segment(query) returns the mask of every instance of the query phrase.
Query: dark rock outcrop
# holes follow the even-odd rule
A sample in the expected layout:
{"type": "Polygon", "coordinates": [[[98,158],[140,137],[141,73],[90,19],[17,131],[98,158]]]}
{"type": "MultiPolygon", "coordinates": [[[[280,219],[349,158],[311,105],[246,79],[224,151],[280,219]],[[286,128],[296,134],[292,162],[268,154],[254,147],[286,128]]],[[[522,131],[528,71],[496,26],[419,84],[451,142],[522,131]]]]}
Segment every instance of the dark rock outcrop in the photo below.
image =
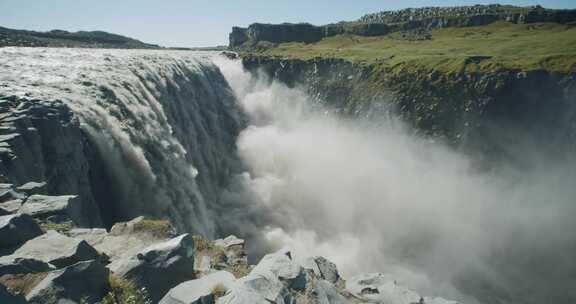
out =
{"type": "Polygon", "coordinates": [[[61,268],[66,267],[81,261],[92,260],[100,260],[100,254],[91,246],[87,242],[68,237],[52,230],[44,234],[28,241],[11,254],[0,258],[0,268],[6,273],[15,273],[26,272],[31,269],[40,269],[61,268]]]}
{"type": "MultiPolygon", "coordinates": [[[[92,184],[90,180],[90,167],[88,157],[90,148],[87,143],[85,136],[80,129],[79,121],[65,105],[60,102],[46,102],[13,97],[4,98],[0,98],[0,127],[11,133],[0,137],[0,170],[0,175],[11,183],[23,185],[31,182],[40,183],[46,181],[43,192],[52,195],[77,194],[79,198],[76,209],[78,224],[82,226],[102,226],[99,207],[95,201],[92,190],[92,184]]],[[[34,184],[29,184],[22,189],[24,194],[39,190],[26,189],[34,184]]]]}
{"type": "Polygon", "coordinates": [[[173,287],[180,283],[190,280],[194,278],[194,240],[187,234],[185,234],[164,242],[155,244],[142,250],[135,256],[129,256],[117,262],[117,267],[112,269],[115,274],[129,279],[133,281],[139,286],[145,288],[154,302],[158,301],[173,287]]]}
{"type": "Polygon", "coordinates": [[[26,199],[25,203],[19,208],[19,213],[26,214],[41,220],[52,219],[53,222],[61,222],[70,219],[78,225],[89,221],[90,220],[82,216],[81,209],[81,203],[78,197],[70,195],[64,196],[56,196],[32,195],[26,199]]]}
{"type": "Polygon", "coordinates": [[[50,304],[62,303],[63,299],[75,301],[77,303],[84,301],[91,304],[96,303],[102,299],[110,289],[108,281],[109,271],[103,264],[95,260],[91,260],[77,263],[60,270],[53,271],[36,286],[26,297],[29,303],[50,304]]]}
{"type": "Polygon", "coordinates": [[[33,218],[25,214],[16,214],[10,215],[0,216],[0,248],[9,248],[21,244],[42,234],[42,232],[40,228],[33,218]]]}
{"type": "Polygon", "coordinates": [[[13,304],[27,304],[26,300],[23,296],[19,295],[14,295],[8,291],[6,287],[4,285],[0,284],[0,303],[13,304]]]}
{"type": "Polygon", "coordinates": [[[503,141],[510,140],[509,136],[515,135],[514,141],[540,142],[543,148],[550,147],[550,153],[554,153],[555,147],[570,145],[575,142],[576,130],[572,121],[576,120],[574,102],[576,95],[575,75],[562,75],[539,70],[524,72],[513,70],[502,70],[491,72],[463,72],[447,75],[433,71],[419,71],[384,74],[374,66],[356,64],[342,59],[318,58],[311,60],[288,59],[252,56],[245,56],[243,60],[245,67],[252,71],[260,70],[291,87],[297,86],[305,89],[309,95],[345,116],[370,118],[393,114],[401,117],[422,133],[461,147],[480,157],[513,157],[513,151],[502,149],[503,141]]]}

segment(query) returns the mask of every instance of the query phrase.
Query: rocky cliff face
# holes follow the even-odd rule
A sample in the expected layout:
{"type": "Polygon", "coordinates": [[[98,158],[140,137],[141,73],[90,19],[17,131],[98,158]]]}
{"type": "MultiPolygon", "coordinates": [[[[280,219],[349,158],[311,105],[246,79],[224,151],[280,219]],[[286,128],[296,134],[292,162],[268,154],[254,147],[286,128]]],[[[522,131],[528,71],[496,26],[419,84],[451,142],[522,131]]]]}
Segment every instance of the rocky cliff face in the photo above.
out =
{"type": "Polygon", "coordinates": [[[315,26],[308,24],[262,24],[258,23],[252,24],[246,28],[233,27],[229,42],[230,48],[237,48],[246,43],[248,47],[259,42],[278,43],[293,42],[314,43],[326,37],[344,34],[349,34],[363,36],[379,36],[398,31],[407,31],[417,29],[432,29],[450,27],[465,27],[486,25],[500,20],[515,23],[553,22],[563,24],[576,22],[576,10],[552,10],[539,7],[519,7],[495,5],[477,5],[475,6],[453,7],[434,7],[415,9],[408,9],[397,11],[387,11],[366,15],[355,21],[315,26]]]}
{"type": "Polygon", "coordinates": [[[144,214],[170,218],[179,229],[211,235],[218,229],[209,205],[218,201],[221,189],[227,185],[228,177],[239,168],[235,153],[235,138],[243,124],[243,118],[223,77],[210,59],[213,54],[206,53],[198,55],[181,52],[142,52],[121,51],[110,53],[104,51],[3,48],[2,53],[1,94],[7,97],[2,100],[3,151],[1,170],[4,181],[17,185],[30,181],[47,182],[50,194],[78,194],[86,211],[86,226],[112,225],[116,221],[144,214]]]}
{"type": "Polygon", "coordinates": [[[243,63],[250,71],[262,70],[267,74],[291,86],[301,86],[311,95],[344,115],[357,117],[376,116],[384,114],[399,114],[414,127],[424,133],[472,151],[503,156],[514,151],[504,151],[500,144],[519,134],[525,135],[527,140],[535,140],[542,143],[564,146],[573,141],[576,131],[573,127],[576,111],[574,103],[576,96],[576,74],[556,74],[543,71],[524,72],[511,70],[488,73],[484,72],[460,73],[447,75],[437,71],[410,71],[386,74],[373,66],[356,64],[340,59],[316,59],[310,60],[286,59],[252,56],[246,56],[243,63]]]}

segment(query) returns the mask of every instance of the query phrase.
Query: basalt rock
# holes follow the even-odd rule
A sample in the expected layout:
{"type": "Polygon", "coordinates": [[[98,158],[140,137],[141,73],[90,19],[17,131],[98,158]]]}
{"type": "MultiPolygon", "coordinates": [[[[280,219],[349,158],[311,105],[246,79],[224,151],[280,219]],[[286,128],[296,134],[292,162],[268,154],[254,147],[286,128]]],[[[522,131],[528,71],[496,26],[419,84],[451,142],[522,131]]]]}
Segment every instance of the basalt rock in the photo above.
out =
{"type": "Polygon", "coordinates": [[[42,234],[42,231],[33,218],[25,214],[16,214],[12,215],[8,215],[0,216],[0,248],[7,248],[21,244],[42,234]]]}
{"type": "Polygon", "coordinates": [[[137,285],[146,289],[154,302],[158,301],[173,287],[182,282],[194,279],[194,243],[192,238],[187,233],[170,240],[153,245],[142,250],[134,256],[129,256],[122,258],[111,265],[113,272],[117,275],[133,280],[137,285]]]}
{"type": "Polygon", "coordinates": [[[10,255],[1,257],[0,262],[1,268],[5,269],[19,269],[16,267],[10,268],[10,266],[25,264],[29,260],[37,264],[42,263],[49,268],[63,268],[81,261],[92,260],[99,260],[101,255],[91,246],[87,242],[74,239],[61,234],[52,230],[44,234],[28,241],[10,255]]]}
{"type": "Polygon", "coordinates": [[[96,303],[102,299],[110,289],[108,281],[109,271],[103,264],[95,260],[91,260],[77,263],[60,270],[54,271],[48,274],[26,297],[29,303],[34,304],[51,304],[62,303],[67,300],[79,303],[96,303]]]}

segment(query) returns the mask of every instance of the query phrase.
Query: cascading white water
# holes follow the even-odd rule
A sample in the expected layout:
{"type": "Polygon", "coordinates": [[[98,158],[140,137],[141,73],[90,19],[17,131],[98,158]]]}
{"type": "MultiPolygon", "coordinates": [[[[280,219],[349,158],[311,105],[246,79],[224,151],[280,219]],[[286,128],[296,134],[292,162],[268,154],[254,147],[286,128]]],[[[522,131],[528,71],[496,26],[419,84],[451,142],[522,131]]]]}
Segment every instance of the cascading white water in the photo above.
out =
{"type": "Polygon", "coordinates": [[[170,217],[181,229],[213,236],[216,228],[214,216],[207,206],[204,197],[213,195],[217,186],[207,185],[215,170],[226,171],[227,162],[226,139],[232,146],[237,126],[234,101],[224,80],[210,60],[214,53],[121,50],[2,48],[0,55],[2,94],[19,96],[41,100],[61,100],[80,117],[81,127],[95,145],[110,180],[107,191],[114,192],[114,200],[110,202],[99,202],[103,213],[115,213],[123,219],[143,214],[170,217]],[[205,193],[200,192],[196,179],[197,174],[203,175],[205,193]]]}
{"type": "MultiPolygon", "coordinates": [[[[321,255],[332,259],[347,275],[370,271],[382,271],[426,294],[462,299],[468,302],[516,303],[520,302],[537,303],[556,297],[565,299],[573,296],[570,287],[576,264],[570,257],[574,252],[573,218],[576,208],[572,202],[576,192],[573,186],[575,162],[567,163],[540,155],[529,160],[531,168],[520,170],[502,164],[498,170],[484,172],[476,170],[468,157],[441,144],[419,137],[401,122],[393,118],[378,118],[374,120],[345,120],[312,103],[302,90],[289,88],[262,75],[253,75],[243,70],[241,62],[216,61],[251,120],[250,126],[241,133],[237,143],[240,156],[250,170],[244,176],[244,182],[259,198],[258,206],[272,213],[265,215],[271,219],[263,229],[265,236],[271,244],[290,247],[299,256],[321,255]]],[[[532,147],[530,158],[537,154],[538,148],[532,147]]]]}
{"type": "Polygon", "coordinates": [[[144,214],[170,217],[180,228],[213,236],[218,230],[265,239],[268,247],[290,246],[298,256],[321,255],[334,260],[346,275],[369,271],[386,272],[425,294],[485,302],[508,303],[541,303],[576,297],[572,288],[576,271],[574,225],[576,188],[572,186],[576,171],[574,159],[554,160],[531,146],[527,167],[520,170],[504,165],[492,172],[476,171],[468,157],[443,145],[417,136],[400,121],[390,117],[372,120],[346,120],[311,102],[304,92],[245,72],[240,62],[215,57],[215,53],[156,51],[90,50],[2,48],[0,52],[0,93],[41,100],[61,100],[78,116],[101,161],[91,166],[101,166],[111,180],[104,184],[114,197],[109,203],[99,201],[102,209],[113,208],[116,216],[124,218],[144,214]],[[234,144],[248,170],[238,178],[239,186],[228,189],[220,201],[219,194],[227,177],[235,174],[234,144]],[[236,138],[243,123],[230,87],[250,119],[250,125],[236,138]]]}

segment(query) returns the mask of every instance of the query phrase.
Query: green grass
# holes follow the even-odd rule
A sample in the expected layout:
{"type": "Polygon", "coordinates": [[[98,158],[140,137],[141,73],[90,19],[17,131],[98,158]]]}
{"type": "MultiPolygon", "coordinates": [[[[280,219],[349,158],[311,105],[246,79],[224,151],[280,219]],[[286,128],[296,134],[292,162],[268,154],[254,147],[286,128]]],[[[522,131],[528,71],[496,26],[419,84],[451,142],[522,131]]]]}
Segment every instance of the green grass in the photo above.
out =
{"type": "Polygon", "coordinates": [[[567,73],[576,71],[576,28],[553,23],[515,24],[504,22],[497,22],[486,26],[457,28],[445,28],[431,31],[432,36],[431,40],[415,40],[403,39],[401,33],[393,33],[385,36],[369,37],[342,35],[326,38],[317,43],[310,44],[298,43],[285,43],[266,50],[257,52],[257,56],[276,56],[286,58],[297,58],[307,60],[319,57],[326,58],[339,58],[361,63],[379,66],[389,71],[418,70],[434,70],[450,72],[510,69],[527,71],[532,70],[546,70],[552,72],[567,73]],[[467,59],[472,56],[489,56],[490,58],[473,62],[467,59]]]}
{"type": "Polygon", "coordinates": [[[113,275],[109,275],[109,282],[111,290],[102,300],[100,304],[151,304],[152,302],[149,298],[147,292],[142,289],[138,289],[136,285],[130,280],[113,275]]]}
{"type": "Polygon", "coordinates": [[[175,229],[168,220],[164,220],[154,219],[150,219],[146,218],[134,224],[134,232],[139,233],[147,233],[154,237],[162,239],[165,238],[170,238],[176,235],[175,229]]]}
{"type": "Polygon", "coordinates": [[[57,232],[66,234],[67,233],[73,228],[73,223],[68,221],[69,222],[66,222],[56,223],[51,221],[47,221],[45,222],[40,222],[39,224],[43,231],[56,230],[57,232]]]}

